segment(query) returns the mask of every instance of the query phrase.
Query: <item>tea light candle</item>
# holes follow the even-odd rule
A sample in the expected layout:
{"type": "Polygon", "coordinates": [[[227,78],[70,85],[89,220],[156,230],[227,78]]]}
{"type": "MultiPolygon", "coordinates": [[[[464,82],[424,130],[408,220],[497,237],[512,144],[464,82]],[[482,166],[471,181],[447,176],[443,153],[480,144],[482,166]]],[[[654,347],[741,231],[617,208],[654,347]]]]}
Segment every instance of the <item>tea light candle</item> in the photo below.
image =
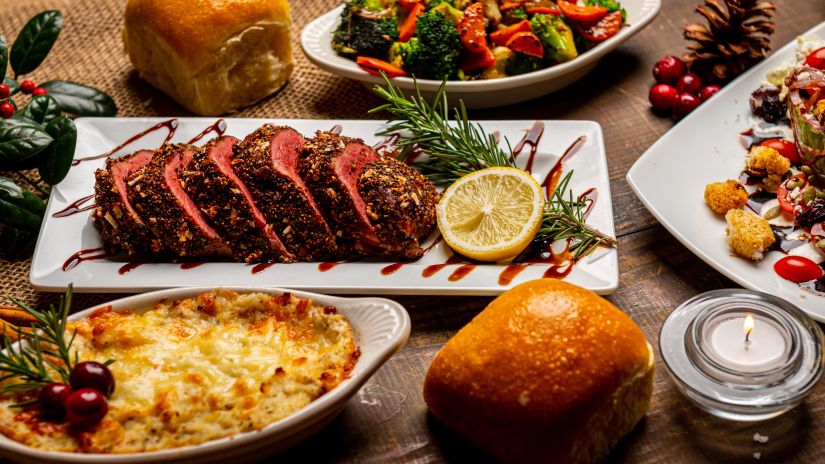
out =
{"type": "Polygon", "coordinates": [[[745,371],[753,371],[755,367],[765,369],[778,363],[787,347],[786,339],[774,323],[769,322],[762,318],[754,318],[753,314],[748,313],[745,317],[733,317],[720,321],[711,328],[709,344],[719,359],[732,367],[738,367],[745,371]]]}
{"type": "Polygon", "coordinates": [[[678,388],[698,407],[719,417],[745,421],[764,420],[783,413],[799,404],[819,380],[823,370],[822,344],[824,335],[818,325],[793,305],[774,296],[746,290],[718,290],[697,296],[674,310],[664,323],[660,335],[660,351],[667,367],[678,388]]]}

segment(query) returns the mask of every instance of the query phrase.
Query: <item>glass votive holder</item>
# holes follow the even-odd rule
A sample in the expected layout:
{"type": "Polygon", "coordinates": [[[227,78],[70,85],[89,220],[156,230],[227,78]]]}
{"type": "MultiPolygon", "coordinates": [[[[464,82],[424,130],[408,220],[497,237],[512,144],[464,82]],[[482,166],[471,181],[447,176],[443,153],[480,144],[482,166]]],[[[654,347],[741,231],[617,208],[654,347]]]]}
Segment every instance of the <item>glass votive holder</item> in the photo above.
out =
{"type": "Polygon", "coordinates": [[[792,304],[771,295],[742,289],[726,289],[704,293],[685,302],[673,311],[663,324],[659,339],[661,353],[666,366],[678,388],[696,406],[718,417],[741,421],[757,421],[775,417],[797,406],[818,382],[823,370],[822,344],[824,334],[815,322],[792,304]]]}

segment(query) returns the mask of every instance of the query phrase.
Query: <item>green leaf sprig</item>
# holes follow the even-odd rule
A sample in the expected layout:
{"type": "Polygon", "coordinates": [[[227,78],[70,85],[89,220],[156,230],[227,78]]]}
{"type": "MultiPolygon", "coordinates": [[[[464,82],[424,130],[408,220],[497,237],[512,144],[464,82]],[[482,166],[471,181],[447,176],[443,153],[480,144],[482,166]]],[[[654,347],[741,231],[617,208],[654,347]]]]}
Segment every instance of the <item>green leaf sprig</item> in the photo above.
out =
{"type": "Polygon", "coordinates": [[[18,342],[14,343],[7,332],[2,336],[6,349],[0,353],[0,380],[5,383],[0,389],[0,394],[36,390],[51,382],[70,383],[69,378],[72,369],[78,362],[78,353],[71,349],[77,331],[69,335],[66,330],[67,319],[71,306],[73,289],[71,283],[57,305],[50,305],[49,310],[39,311],[15,299],[11,299],[17,306],[39,321],[32,324],[31,333],[25,333],[18,327],[18,342]],[[5,382],[13,379],[17,382],[5,382]]]}
{"type": "MultiPolygon", "coordinates": [[[[45,60],[59,37],[64,22],[60,11],[50,10],[35,15],[24,25],[13,44],[9,43],[0,32],[0,80],[9,87],[9,98],[0,99],[0,104],[8,102],[15,108],[13,118],[0,121],[0,171],[17,172],[17,176],[46,198],[50,192],[41,186],[41,181],[50,186],[56,185],[64,179],[70,170],[75,151],[77,132],[74,122],[67,114],[77,116],[114,116],[117,112],[116,104],[110,96],[100,90],[81,84],[63,80],[52,80],[39,84],[48,93],[34,96],[21,108],[10,98],[20,93],[20,78],[38,68],[45,60]],[[36,169],[38,179],[32,179],[25,171],[36,169]],[[14,78],[5,76],[9,65],[14,78]]],[[[22,194],[16,195],[0,190],[0,248],[7,257],[14,258],[29,250],[34,242],[42,216],[39,204],[34,207],[20,205],[22,194]]],[[[1,182],[7,184],[14,182],[4,177],[1,182]]]]}
{"type": "MultiPolygon", "coordinates": [[[[423,98],[416,82],[414,96],[408,97],[384,75],[385,88],[376,84],[373,91],[387,102],[369,112],[387,111],[395,117],[377,135],[398,137],[397,144],[401,149],[397,157],[403,160],[414,150],[422,150],[428,158],[415,164],[433,183],[441,185],[449,184],[472,172],[489,167],[516,167],[509,141],[503,138],[508,150],[502,149],[494,136],[486,133],[482,127],[469,121],[463,101],[453,110],[454,120],[449,120],[450,110],[445,89],[446,80],[442,83],[432,103],[423,98]]],[[[541,227],[533,243],[543,243],[569,239],[571,252],[576,260],[592,252],[600,246],[617,246],[617,240],[586,224],[587,201],[573,196],[569,186],[574,171],[570,171],[560,181],[545,205],[541,227]]]]}

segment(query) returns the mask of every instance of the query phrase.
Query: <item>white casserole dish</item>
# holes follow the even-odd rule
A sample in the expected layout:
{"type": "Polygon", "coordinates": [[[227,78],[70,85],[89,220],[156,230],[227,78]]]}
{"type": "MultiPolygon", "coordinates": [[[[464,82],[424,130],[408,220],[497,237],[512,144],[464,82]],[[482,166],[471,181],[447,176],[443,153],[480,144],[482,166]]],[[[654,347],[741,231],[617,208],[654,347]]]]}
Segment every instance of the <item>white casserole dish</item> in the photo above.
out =
{"type": "MultiPolygon", "coordinates": [[[[285,292],[314,300],[317,304],[334,306],[350,321],[361,355],[349,378],[336,387],[297,412],[273,423],[259,431],[249,432],[196,445],[154,452],[123,454],[88,454],[44,451],[26,446],[0,434],[0,456],[18,462],[35,464],[52,463],[70,464],[91,463],[121,464],[174,463],[252,462],[285,449],[312,435],[334,419],[343,409],[348,401],[375,372],[385,362],[404,345],[410,334],[410,318],[403,306],[393,301],[379,298],[344,298],[269,287],[222,287],[237,292],[258,292],[279,294],[285,292]]],[[[162,298],[173,300],[187,298],[215,288],[209,287],[189,287],[152,292],[116,300],[99,306],[111,305],[114,311],[149,307],[162,298]]],[[[71,315],[68,320],[83,319],[98,307],[93,307],[71,315]]]]}

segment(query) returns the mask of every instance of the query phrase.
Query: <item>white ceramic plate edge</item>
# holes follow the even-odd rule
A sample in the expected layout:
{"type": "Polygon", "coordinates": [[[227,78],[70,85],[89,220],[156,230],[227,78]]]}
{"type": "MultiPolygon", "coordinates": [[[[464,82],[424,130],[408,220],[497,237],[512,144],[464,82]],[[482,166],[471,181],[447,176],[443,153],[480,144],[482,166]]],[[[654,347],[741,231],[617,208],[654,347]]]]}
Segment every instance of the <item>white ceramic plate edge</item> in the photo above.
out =
{"type": "MultiPolygon", "coordinates": [[[[278,438],[289,439],[311,427],[315,423],[337,413],[373,374],[396,352],[404,345],[409,337],[411,326],[410,318],[403,306],[394,301],[381,298],[343,298],[273,287],[226,287],[218,288],[246,293],[257,292],[278,294],[288,292],[324,305],[333,305],[350,321],[361,355],[350,378],[346,380],[302,409],[269,425],[261,430],[209,441],[202,444],[167,450],[142,453],[120,454],[87,454],[43,451],[23,445],[0,434],[0,455],[36,462],[130,464],[204,459],[214,461],[209,455],[221,453],[241,454],[244,446],[260,449],[254,444],[270,438],[269,446],[277,447],[278,438]],[[376,334],[369,334],[370,324],[381,324],[382,336],[373,340],[376,334]],[[353,317],[371,310],[364,320],[353,317]],[[358,309],[358,304],[370,304],[371,308],[358,309]],[[385,310],[383,314],[374,311],[381,308],[385,310]]],[[[213,291],[216,287],[184,287],[141,294],[115,300],[72,314],[68,320],[82,319],[98,308],[110,305],[116,311],[131,308],[145,308],[163,298],[172,300],[190,297],[206,291],[213,291]]]]}
{"type": "MultiPolygon", "coordinates": [[[[668,143],[668,139],[673,136],[674,130],[687,121],[701,117],[701,106],[699,110],[695,111],[679,122],[664,134],[637,159],[628,171],[625,177],[632,191],[650,213],[681,243],[693,253],[713,268],[724,275],[745,288],[758,291],[769,292],[770,290],[754,284],[744,277],[730,270],[723,264],[695,244],[678,230],[660,210],[651,203],[635,178],[637,171],[641,170],[643,165],[651,163],[659,147],[668,143]]],[[[774,52],[764,61],[732,81],[723,88],[716,96],[721,97],[736,90],[740,82],[746,80],[755,74],[765,75],[768,71],[777,65],[769,59],[774,56],[783,55],[796,48],[796,41],[793,40],[774,52]]],[[[805,308],[800,308],[819,322],[825,322],[825,316],[813,312],[805,308]]],[[[825,25],[824,22],[798,35],[802,36],[811,34],[825,25]]],[[[748,102],[739,102],[744,105],[748,102]]]]}

